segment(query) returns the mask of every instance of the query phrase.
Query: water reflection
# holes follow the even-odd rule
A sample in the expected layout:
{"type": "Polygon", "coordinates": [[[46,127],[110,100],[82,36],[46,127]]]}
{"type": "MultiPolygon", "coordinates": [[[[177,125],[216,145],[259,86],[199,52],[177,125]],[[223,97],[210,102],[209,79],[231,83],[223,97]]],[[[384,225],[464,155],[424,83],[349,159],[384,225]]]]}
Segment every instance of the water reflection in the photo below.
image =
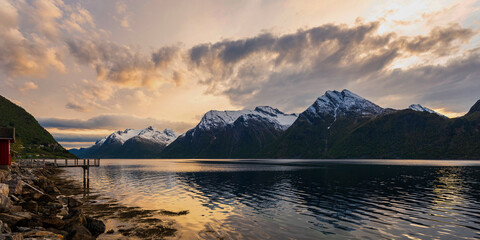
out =
{"type": "MultiPolygon", "coordinates": [[[[369,239],[388,238],[449,239],[453,238],[466,239],[480,238],[480,180],[480,168],[461,162],[456,166],[422,166],[416,163],[415,166],[374,164],[370,161],[340,164],[310,161],[300,163],[287,160],[225,161],[194,161],[182,160],[136,161],[132,164],[127,161],[111,160],[92,172],[92,187],[128,204],[150,209],[189,210],[191,214],[174,218],[180,226],[179,238],[238,238],[307,239],[328,237],[341,239],[350,238],[364,238],[369,239]]],[[[72,170],[72,174],[77,177],[76,172],[72,170]]]]}

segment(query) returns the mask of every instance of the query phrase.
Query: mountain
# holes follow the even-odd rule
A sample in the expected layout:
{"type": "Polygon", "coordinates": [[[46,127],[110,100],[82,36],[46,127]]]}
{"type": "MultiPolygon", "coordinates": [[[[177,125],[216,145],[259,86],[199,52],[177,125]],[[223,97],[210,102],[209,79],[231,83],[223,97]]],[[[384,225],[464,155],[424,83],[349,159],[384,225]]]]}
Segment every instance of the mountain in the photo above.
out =
{"type": "Polygon", "coordinates": [[[451,119],[434,114],[406,110],[402,110],[373,120],[355,129],[346,135],[331,148],[329,154],[338,158],[395,158],[418,159],[480,159],[480,114],[467,115],[459,118],[451,119]]]}
{"type": "Polygon", "coordinates": [[[250,158],[263,149],[265,145],[275,140],[297,119],[298,115],[294,114],[286,114],[274,108],[266,106],[260,106],[252,110],[230,111],[210,111],[205,114],[198,125],[178,138],[161,153],[161,157],[166,158],[250,158]]]}
{"type": "Polygon", "coordinates": [[[0,127],[14,127],[16,140],[11,149],[15,151],[22,157],[38,157],[53,158],[57,157],[62,158],[74,158],[75,156],[62,147],[52,136],[51,134],[40,125],[34,117],[22,108],[0,95],[0,127]]]}
{"type": "Polygon", "coordinates": [[[324,95],[318,98],[310,107],[305,110],[284,134],[258,155],[261,157],[290,158],[323,158],[328,157],[328,153],[329,146],[355,127],[375,117],[395,111],[390,109],[384,109],[373,103],[346,89],[340,92],[336,91],[326,91],[324,95]]]}
{"type": "Polygon", "coordinates": [[[471,112],[463,117],[451,119],[419,105],[412,105],[409,109],[401,110],[382,109],[374,104],[344,89],[341,93],[334,91],[328,91],[303,113],[299,117],[295,123],[280,137],[259,154],[260,157],[287,158],[380,158],[433,159],[480,159],[480,115],[477,104],[473,106],[471,112]]]}
{"type": "Polygon", "coordinates": [[[413,110],[419,112],[424,112],[436,114],[440,116],[445,117],[447,117],[441,114],[440,114],[433,110],[423,106],[419,104],[413,104],[409,106],[408,109],[413,110]]]}
{"type": "Polygon", "coordinates": [[[468,113],[466,114],[468,115],[478,112],[480,112],[480,100],[478,100],[470,109],[468,113]]]}
{"type": "Polygon", "coordinates": [[[177,138],[177,134],[171,129],[166,129],[163,131],[159,131],[151,126],[141,130],[127,129],[123,131],[118,131],[111,134],[110,135],[99,140],[92,146],[88,148],[73,149],[69,150],[76,155],[83,158],[152,158],[159,155],[162,150],[177,138]]]}

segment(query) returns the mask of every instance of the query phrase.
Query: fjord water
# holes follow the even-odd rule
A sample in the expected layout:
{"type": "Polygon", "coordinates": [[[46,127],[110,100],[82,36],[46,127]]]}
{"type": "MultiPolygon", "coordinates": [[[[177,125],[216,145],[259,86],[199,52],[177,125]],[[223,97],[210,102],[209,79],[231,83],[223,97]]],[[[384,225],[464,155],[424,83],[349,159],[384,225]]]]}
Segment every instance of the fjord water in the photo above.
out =
{"type": "MultiPolygon", "coordinates": [[[[316,239],[325,238],[340,239],[353,238],[376,239],[384,238],[443,239],[480,239],[480,162],[472,161],[392,160],[131,160],[102,160],[101,168],[92,168],[90,173],[92,189],[117,199],[122,203],[147,209],[164,209],[172,211],[190,210],[188,215],[171,217],[175,221],[178,231],[175,238],[250,239],[316,239]]],[[[68,174],[80,180],[82,172],[71,169],[68,174]]]]}

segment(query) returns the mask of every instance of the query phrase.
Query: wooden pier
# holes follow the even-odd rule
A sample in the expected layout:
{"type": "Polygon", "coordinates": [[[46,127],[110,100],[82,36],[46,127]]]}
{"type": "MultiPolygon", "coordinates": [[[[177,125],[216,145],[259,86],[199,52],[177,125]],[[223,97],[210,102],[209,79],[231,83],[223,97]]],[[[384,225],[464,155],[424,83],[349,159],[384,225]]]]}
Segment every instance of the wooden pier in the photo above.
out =
{"type": "Polygon", "coordinates": [[[51,168],[66,168],[79,167],[83,168],[83,184],[84,188],[89,188],[89,167],[100,167],[100,159],[17,159],[18,166],[25,168],[44,168],[42,169],[51,168]]]}

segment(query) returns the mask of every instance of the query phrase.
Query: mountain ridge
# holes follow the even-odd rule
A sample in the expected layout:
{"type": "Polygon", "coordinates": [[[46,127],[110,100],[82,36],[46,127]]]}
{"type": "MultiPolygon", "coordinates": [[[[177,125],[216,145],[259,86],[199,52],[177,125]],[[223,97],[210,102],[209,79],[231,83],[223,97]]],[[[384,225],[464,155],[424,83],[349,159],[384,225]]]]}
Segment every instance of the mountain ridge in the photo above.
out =
{"type": "Polygon", "coordinates": [[[150,126],[146,128],[138,130],[132,129],[126,129],[123,131],[117,131],[101,139],[97,140],[93,146],[86,148],[74,149],[70,149],[70,151],[80,157],[111,158],[150,158],[155,156],[161,152],[165,147],[175,140],[178,136],[172,129],[166,129],[162,131],[158,131],[154,127],[150,126]]]}
{"type": "Polygon", "coordinates": [[[16,155],[19,155],[23,158],[46,157],[50,158],[61,157],[73,158],[76,157],[59,144],[47,130],[43,128],[33,116],[24,109],[2,96],[0,96],[0,127],[14,127],[16,140],[11,149],[16,152],[16,155]]]}
{"type": "MultiPolygon", "coordinates": [[[[419,104],[412,104],[407,109],[399,110],[388,108],[383,108],[368,100],[348,90],[338,91],[327,91],[313,102],[306,110],[299,114],[286,114],[273,107],[265,106],[235,111],[221,111],[213,110],[206,112],[198,124],[173,140],[154,156],[161,158],[430,158],[480,158],[480,113],[480,99],[464,117],[451,119],[419,104]]],[[[137,134],[141,131],[128,129],[123,132],[119,130],[119,135],[137,134]]],[[[119,141],[123,137],[118,135],[119,141]]]]}

